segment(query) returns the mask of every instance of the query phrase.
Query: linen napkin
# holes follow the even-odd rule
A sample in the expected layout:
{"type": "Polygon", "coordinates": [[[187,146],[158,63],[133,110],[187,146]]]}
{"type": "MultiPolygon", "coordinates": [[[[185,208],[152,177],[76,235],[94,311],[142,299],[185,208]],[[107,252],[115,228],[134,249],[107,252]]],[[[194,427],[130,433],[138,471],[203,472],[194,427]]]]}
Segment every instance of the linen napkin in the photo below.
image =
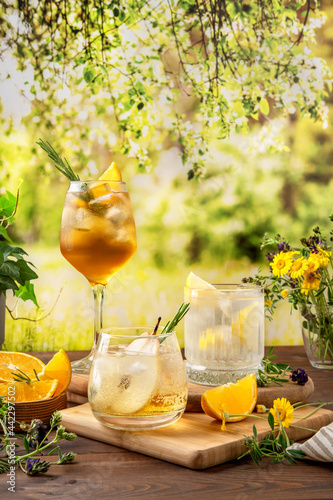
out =
{"type": "Polygon", "coordinates": [[[303,451],[307,455],[303,458],[317,461],[328,462],[333,462],[333,422],[327,426],[323,427],[312,437],[303,444],[297,443],[292,444],[292,445],[286,449],[294,449],[303,451]]]}

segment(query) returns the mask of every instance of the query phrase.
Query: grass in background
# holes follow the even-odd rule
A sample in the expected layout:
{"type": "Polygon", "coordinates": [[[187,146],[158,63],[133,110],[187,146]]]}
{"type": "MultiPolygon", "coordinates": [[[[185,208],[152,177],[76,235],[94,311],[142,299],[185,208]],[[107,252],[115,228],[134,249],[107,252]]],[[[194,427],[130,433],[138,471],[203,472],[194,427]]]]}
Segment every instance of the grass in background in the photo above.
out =
{"type": "MultiPolygon", "coordinates": [[[[35,283],[36,294],[42,310],[37,314],[46,318],[38,321],[13,320],[7,311],[5,349],[25,352],[35,350],[39,351],[57,350],[62,347],[66,350],[90,349],[93,342],[93,323],[94,319],[92,293],[88,281],[63,258],[58,248],[44,248],[36,246],[27,249],[30,260],[37,266],[39,278],[35,283]],[[49,313],[56,301],[53,311],[49,313]]],[[[106,290],[104,306],[104,327],[119,325],[154,325],[158,317],[162,316],[162,325],[171,319],[184,299],[183,290],[187,276],[191,270],[206,280],[215,283],[230,282],[240,282],[243,277],[253,274],[257,271],[257,266],[249,263],[245,260],[227,262],[219,268],[211,269],[201,266],[179,269],[175,266],[172,271],[160,271],[142,262],[138,253],[129,263],[112,278],[106,290]]],[[[287,302],[281,305],[272,322],[266,321],[266,345],[298,345],[302,343],[299,321],[296,313],[290,314],[290,306],[287,302]]],[[[14,314],[20,317],[36,318],[36,310],[32,304],[18,301],[14,314]]],[[[177,328],[178,339],[182,347],[184,335],[182,321],[177,328]]],[[[7,303],[11,309],[15,306],[16,300],[9,297],[7,303]]]]}

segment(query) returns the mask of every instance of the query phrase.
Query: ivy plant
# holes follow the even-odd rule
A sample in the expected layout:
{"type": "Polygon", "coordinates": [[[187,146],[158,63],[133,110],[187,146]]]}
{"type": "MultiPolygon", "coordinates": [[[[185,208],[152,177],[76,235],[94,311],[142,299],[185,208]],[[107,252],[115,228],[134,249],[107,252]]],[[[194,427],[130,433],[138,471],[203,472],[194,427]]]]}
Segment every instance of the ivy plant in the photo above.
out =
{"type": "Polygon", "coordinates": [[[34,285],[30,282],[39,277],[34,270],[34,265],[25,258],[29,255],[21,248],[14,245],[7,231],[8,226],[14,221],[14,217],[16,213],[19,196],[19,191],[15,196],[6,189],[6,194],[0,197],[0,293],[6,295],[7,290],[12,290],[15,295],[24,301],[31,300],[38,308],[38,304],[34,290],[34,285]]]}

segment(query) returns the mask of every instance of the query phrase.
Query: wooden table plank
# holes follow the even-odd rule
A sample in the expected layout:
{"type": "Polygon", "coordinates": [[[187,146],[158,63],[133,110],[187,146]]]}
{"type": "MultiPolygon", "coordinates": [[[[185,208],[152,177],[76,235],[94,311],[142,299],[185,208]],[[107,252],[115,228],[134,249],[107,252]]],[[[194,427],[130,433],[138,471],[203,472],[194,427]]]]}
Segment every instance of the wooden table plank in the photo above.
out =
{"type": "MultiPolygon", "coordinates": [[[[64,452],[72,450],[79,453],[75,464],[53,467],[47,474],[30,478],[18,470],[16,476],[17,498],[24,500],[38,500],[50,496],[54,499],[70,498],[84,500],[124,499],[143,499],[160,500],[164,499],[243,500],[274,498],[280,500],[290,497],[303,500],[322,499],[332,499],[333,483],[332,464],[324,464],[307,461],[299,462],[297,466],[292,466],[287,463],[273,465],[266,459],[259,468],[248,458],[233,461],[203,470],[192,470],[110,445],[79,437],[73,442],[65,442],[62,447],[64,452]]],[[[314,381],[315,391],[310,401],[326,400],[333,401],[333,372],[328,370],[319,370],[309,366],[303,346],[291,346],[289,347],[277,347],[273,350],[278,356],[278,361],[288,363],[294,368],[304,368],[314,381]]],[[[1,499],[13,498],[12,494],[7,491],[6,476],[0,475],[0,489],[1,499]]],[[[41,357],[47,361],[53,353],[44,353],[41,357]]],[[[333,409],[333,404],[328,408],[333,409]]]]}

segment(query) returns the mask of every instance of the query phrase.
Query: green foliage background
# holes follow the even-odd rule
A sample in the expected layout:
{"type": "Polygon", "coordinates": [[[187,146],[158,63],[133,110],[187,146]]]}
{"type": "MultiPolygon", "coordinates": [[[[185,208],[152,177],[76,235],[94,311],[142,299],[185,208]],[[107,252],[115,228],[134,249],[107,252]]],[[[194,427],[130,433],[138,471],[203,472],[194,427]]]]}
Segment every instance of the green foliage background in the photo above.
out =
{"type": "MultiPolygon", "coordinates": [[[[36,294],[43,311],[36,311],[32,304],[17,304],[13,298],[8,301],[10,308],[16,308],[13,314],[35,318],[41,316],[46,318],[36,322],[7,318],[6,347],[10,349],[27,349],[89,348],[91,344],[93,318],[91,292],[88,284],[62,257],[58,248],[60,224],[63,203],[68,184],[51,165],[43,151],[34,146],[42,129],[43,139],[52,141],[54,137],[74,169],[80,170],[80,176],[97,177],[115,159],[129,188],[137,226],[138,250],[134,258],[108,285],[105,307],[105,325],[119,324],[154,323],[160,314],[167,322],[183,300],[183,286],[191,270],[210,282],[234,281],[255,272],[259,265],[266,265],[259,248],[264,232],[284,234],[294,245],[316,225],[332,230],[328,218],[332,211],[333,127],[331,115],[326,129],[298,112],[284,117],[273,114],[270,124],[288,147],[272,154],[262,133],[263,121],[250,120],[250,133],[246,136],[235,132],[221,142],[215,130],[210,133],[209,153],[205,158],[205,176],[187,181],[187,167],[182,164],[179,148],[172,142],[164,148],[150,149],[151,171],[137,168],[137,159],[121,152],[111,151],[97,140],[92,142],[92,150],[87,149],[86,132],[92,112],[95,121],[103,116],[100,127],[108,127],[110,133],[117,135],[116,123],[106,110],[106,102],[97,103],[87,94],[81,102],[94,105],[85,119],[82,114],[82,132],[73,117],[76,129],[68,137],[72,118],[70,112],[46,135],[47,114],[41,101],[33,111],[34,121],[26,129],[13,122],[10,134],[6,134],[9,119],[3,119],[0,143],[0,186],[15,192],[21,177],[24,181],[20,190],[20,202],[15,224],[11,229],[11,237],[27,249],[31,260],[37,267],[40,278],[35,282],[36,294]],[[62,287],[60,297],[54,309],[49,313],[62,287]]],[[[267,327],[266,344],[296,344],[301,342],[297,319],[289,317],[289,307],[283,304],[279,315],[267,327]]],[[[327,0],[321,4],[327,15],[327,22],[317,34],[318,45],[311,47],[315,54],[326,59],[330,68],[333,61],[333,8],[327,0]]],[[[190,97],[182,103],[185,113],[193,116],[197,103],[190,97]]],[[[333,98],[330,93],[326,100],[332,114],[333,98]]],[[[182,339],[182,325],[178,335],[182,339]]]]}

